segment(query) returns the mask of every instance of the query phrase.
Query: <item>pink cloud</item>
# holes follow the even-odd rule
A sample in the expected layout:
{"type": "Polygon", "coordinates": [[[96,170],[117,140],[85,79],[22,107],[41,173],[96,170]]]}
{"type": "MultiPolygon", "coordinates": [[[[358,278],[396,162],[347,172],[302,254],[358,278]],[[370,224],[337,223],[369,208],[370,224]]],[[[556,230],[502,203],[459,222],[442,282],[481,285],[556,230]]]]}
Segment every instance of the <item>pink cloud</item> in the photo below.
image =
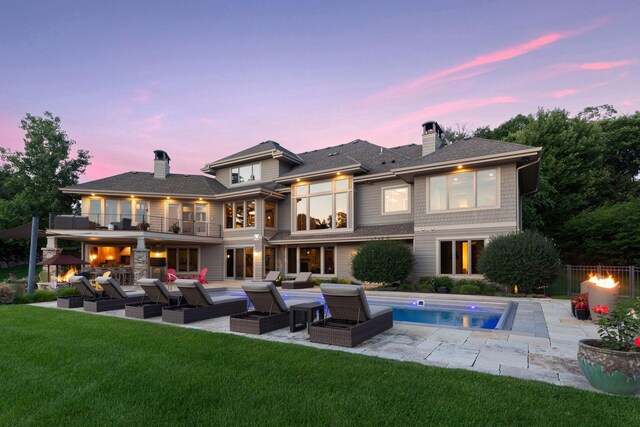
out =
{"type": "Polygon", "coordinates": [[[599,27],[605,24],[608,20],[604,19],[599,21],[594,24],[575,30],[563,32],[556,32],[542,36],[521,44],[505,49],[493,52],[486,55],[478,56],[472,60],[453,67],[425,75],[416,79],[388,88],[370,97],[369,100],[385,100],[409,94],[417,90],[422,89],[439,80],[458,73],[476,68],[509,60],[535,51],[561,40],[581,34],[599,27]]]}
{"type": "Polygon", "coordinates": [[[576,89],[565,89],[563,90],[554,91],[548,95],[554,98],[560,98],[576,94],[580,92],[580,90],[576,89]]]}
{"type": "Polygon", "coordinates": [[[440,117],[446,114],[499,104],[507,104],[520,102],[520,100],[512,96],[497,96],[486,98],[462,99],[432,105],[427,107],[404,115],[388,122],[382,125],[376,129],[376,133],[384,133],[389,132],[400,126],[411,123],[421,123],[426,118],[440,117]]]}
{"type": "Polygon", "coordinates": [[[158,83],[157,81],[151,81],[145,86],[141,88],[134,90],[134,94],[133,99],[135,102],[142,103],[146,103],[150,100],[154,93],[156,87],[158,83]]]}
{"type": "Polygon", "coordinates": [[[575,64],[575,68],[582,70],[595,70],[595,71],[612,69],[613,68],[617,68],[633,64],[638,61],[630,60],[620,60],[622,61],[602,62],[598,62],[579,64],[575,64]]]}

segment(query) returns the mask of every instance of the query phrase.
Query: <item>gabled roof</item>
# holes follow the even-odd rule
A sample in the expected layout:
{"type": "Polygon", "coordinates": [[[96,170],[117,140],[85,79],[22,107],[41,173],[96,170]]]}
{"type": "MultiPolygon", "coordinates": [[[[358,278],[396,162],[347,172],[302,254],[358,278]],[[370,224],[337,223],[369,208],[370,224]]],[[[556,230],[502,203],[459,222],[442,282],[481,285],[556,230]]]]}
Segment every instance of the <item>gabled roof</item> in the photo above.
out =
{"type": "Polygon", "coordinates": [[[522,151],[539,151],[539,148],[526,145],[473,137],[457,141],[445,146],[421,158],[421,152],[419,157],[403,166],[406,167],[426,166],[440,163],[462,161],[480,157],[512,153],[522,151]]]}
{"type": "Polygon", "coordinates": [[[269,158],[284,158],[288,163],[297,164],[302,163],[302,160],[296,154],[282,146],[277,142],[268,140],[270,141],[265,141],[241,151],[207,164],[201,169],[204,171],[214,170],[218,167],[225,166],[246,161],[250,161],[254,159],[269,158]]]}
{"type": "Polygon", "coordinates": [[[201,175],[170,174],[164,179],[154,178],[154,173],[144,172],[128,172],[121,174],[89,182],[66,187],[60,190],[66,193],[86,194],[92,192],[99,193],[144,194],[156,194],[160,196],[175,195],[190,195],[202,197],[213,196],[225,191],[226,187],[213,178],[201,175]]]}
{"type": "Polygon", "coordinates": [[[359,167],[361,172],[372,174],[387,172],[394,168],[400,167],[409,164],[417,152],[421,152],[421,147],[414,144],[392,148],[388,148],[373,144],[364,140],[355,140],[348,143],[298,154],[304,163],[294,167],[288,172],[278,178],[285,180],[293,177],[342,168],[354,168],[359,167]]]}

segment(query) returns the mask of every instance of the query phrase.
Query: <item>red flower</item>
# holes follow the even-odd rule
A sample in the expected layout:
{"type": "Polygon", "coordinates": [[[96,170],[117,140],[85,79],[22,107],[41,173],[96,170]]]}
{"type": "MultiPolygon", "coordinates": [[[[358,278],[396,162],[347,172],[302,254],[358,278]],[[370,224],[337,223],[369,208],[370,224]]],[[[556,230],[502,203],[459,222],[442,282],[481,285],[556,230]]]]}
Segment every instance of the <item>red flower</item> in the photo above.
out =
{"type": "Polygon", "coordinates": [[[580,302],[576,304],[575,308],[578,309],[582,310],[583,309],[588,309],[588,304],[584,302],[580,302]]]}
{"type": "Polygon", "coordinates": [[[636,346],[640,347],[640,336],[638,337],[636,337],[634,341],[635,342],[636,346]]]}
{"type": "Polygon", "coordinates": [[[593,309],[593,310],[596,314],[600,314],[604,315],[608,314],[609,310],[608,306],[606,306],[596,305],[593,309]]]}
{"type": "Polygon", "coordinates": [[[607,315],[609,311],[608,305],[607,307],[606,305],[602,307],[602,313],[603,315],[607,315]]]}

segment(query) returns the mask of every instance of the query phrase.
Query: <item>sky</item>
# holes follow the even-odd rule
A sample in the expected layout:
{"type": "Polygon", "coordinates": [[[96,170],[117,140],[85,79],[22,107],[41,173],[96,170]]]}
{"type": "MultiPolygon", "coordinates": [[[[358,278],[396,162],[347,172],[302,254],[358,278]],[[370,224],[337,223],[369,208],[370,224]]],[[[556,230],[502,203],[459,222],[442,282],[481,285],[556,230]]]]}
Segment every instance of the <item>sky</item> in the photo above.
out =
{"type": "Polygon", "coordinates": [[[39,115],[48,110],[62,119],[62,126],[77,148],[89,150],[93,160],[81,182],[130,171],[153,171],[153,149],[163,149],[170,155],[172,172],[198,174],[204,164],[270,139],[298,153],[360,139],[388,147],[421,142],[421,122],[435,120],[445,127],[461,125],[471,129],[487,125],[494,127],[520,113],[534,113],[539,108],[564,108],[575,114],[588,106],[611,104],[624,115],[640,109],[640,2],[571,0],[541,1],[275,1],[4,1],[0,2],[0,146],[20,150],[23,146],[20,119],[27,113],[39,115]]]}

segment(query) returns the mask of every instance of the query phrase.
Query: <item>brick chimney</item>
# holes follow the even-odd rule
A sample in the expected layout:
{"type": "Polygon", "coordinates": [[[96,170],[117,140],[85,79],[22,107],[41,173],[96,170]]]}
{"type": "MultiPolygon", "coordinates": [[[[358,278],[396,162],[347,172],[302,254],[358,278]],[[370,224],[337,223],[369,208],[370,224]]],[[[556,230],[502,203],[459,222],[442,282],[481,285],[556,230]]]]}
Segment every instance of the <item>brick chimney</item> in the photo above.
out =
{"type": "Polygon", "coordinates": [[[154,178],[159,179],[165,179],[169,175],[170,171],[170,159],[168,155],[165,151],[159,150],[154,151],[155,156],[154,163],[154,178]]]}
{"type": "Polygon", "coordinates": [[[423,130],[423,134],[422,139],[423,141],[422,156],[425,156],[434,152],[442,147],[446,144],[443,135],[443,130],[437,122],[433,121],[428,121],[422,124],[423,130]]]}

